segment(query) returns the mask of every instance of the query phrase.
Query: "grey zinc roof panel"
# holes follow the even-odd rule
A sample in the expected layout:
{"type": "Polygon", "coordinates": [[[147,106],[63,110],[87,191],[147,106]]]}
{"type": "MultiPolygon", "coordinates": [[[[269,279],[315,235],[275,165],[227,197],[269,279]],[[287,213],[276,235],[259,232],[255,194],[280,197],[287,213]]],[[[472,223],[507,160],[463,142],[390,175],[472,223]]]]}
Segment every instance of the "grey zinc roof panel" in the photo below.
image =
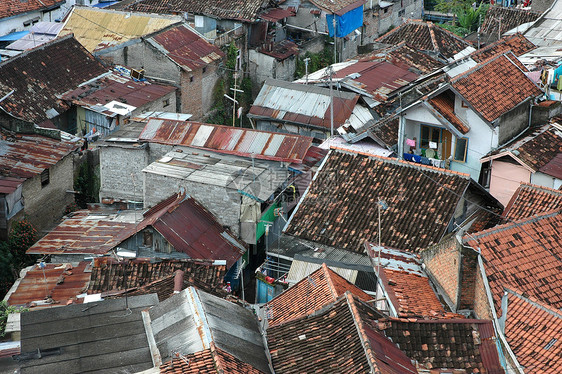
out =
{"type": "Polygon", "coordinates": [[[268,133],[256,133],[254,139],[250,145],[249,149],[248,150],[249,152],[255,154],[262,153],[262,151],[265,146],[271,135],[268,133]]]}
{"type": "Polygon", "coordinates": [[[153,138],[156,134],[157,131],[161,125],[164,121],[159,119],[153,119],[149,121],[148,122],[145,127],[142,131],[143,136],[146,138],[153,138]]]}
{"type": "Polygon", "coordinates": [[[21,319],[22,327],[22,353],[61,348],[60,354],[22,361],[21,373],[92,373],[100,371],[118,372],[127,371],[142,371],[152,367],[152,361],[140,311],[157,304],[158,300],[156,294],[128,298],[130,313],[126,310],[125,299],[114,299],[86,304],[73,305],[57,308],[39,310],[23,314],[21,319]]]}
{"type": "Polygon", "coordinates": [[[233,128],[231,137],[228,145],[225,149],[230,151],[234,150],[240,140],[240,138],[246,133],[242,130],[238,129],[234,129],[233,128]]]}
{"type": "Polygon", "coordinates": [[[276,134],[278,135],[273,135],[270,142],[267,147],[263,152],[266,155],[271,156],[275,156],[277,153],[282,143],[285,139],[285,135],[276,134]]]}
{"type": "Polygon", "coordinates": [[[198,130],[193,139],[191,143],[192,146],[203,147],[204,147],[211,134],[214,129],[215,128],[211,126],[201,125],[198,130]]]}

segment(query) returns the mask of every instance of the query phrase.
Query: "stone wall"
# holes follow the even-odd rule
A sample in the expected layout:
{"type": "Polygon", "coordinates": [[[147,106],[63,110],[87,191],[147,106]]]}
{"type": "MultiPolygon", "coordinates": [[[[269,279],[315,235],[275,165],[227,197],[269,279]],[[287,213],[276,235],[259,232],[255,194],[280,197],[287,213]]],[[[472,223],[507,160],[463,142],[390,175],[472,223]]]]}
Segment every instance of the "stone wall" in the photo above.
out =
{"type": "Polygon", "coordinates": [[[56,164],[49,169],[49,183],[43,186],[41,183],[41,174],[37,175],[25,181],[22,188],[22,194],[24,201],[24,211],[29,217],[30,222],[36,227],[39,232],[52,228],[59,219],[63,216],[66,206],[74,202],[73,187],[73,175],[74,165],[73,154],[69,154],[56,164]]]}
{"type": "Polygon", "coordinates": [[[166,176],[150,173],[144,173],[144,185],[145,207],[151,207],[175,193],[177,193],[183,187],[186,193],[194,198],[209,210],[216,218],[221,225],[228,226],[237,237],[240,231],[239,225],[240,219],[240,201],[236,201],[227,194],[225,187],[197,183],[166,176]]]}

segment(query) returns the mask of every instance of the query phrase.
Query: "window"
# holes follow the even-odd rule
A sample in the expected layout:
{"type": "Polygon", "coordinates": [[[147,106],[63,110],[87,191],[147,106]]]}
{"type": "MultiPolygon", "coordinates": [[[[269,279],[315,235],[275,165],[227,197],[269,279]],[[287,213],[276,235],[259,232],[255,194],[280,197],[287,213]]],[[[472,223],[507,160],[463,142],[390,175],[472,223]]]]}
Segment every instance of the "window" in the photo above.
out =
{"type": "Polygon", "coordinates": [[[467,138],[457,138],[455,147],[454,158],[455,161],[464,162],[466,161],[467,150],[468,140],[467,138]]]}
{"type": "Polygon", "coordinates": [[[194,77],[192,75],[190,78],[190,82],[193,82],[194,81],[194,77]]]}
{"type": "Polygon", "coordinates": [[[203,67],[202,72],[204,75],[206,73],[207,67],[203,67]]]}
{"type": "Polygon", "coordinates": [[[440,143],[441,139],[442,129],[440,128],[429,126],[422,125],[421,128],[421,141],[420,146],[423,148],[429,148],[430,142],[436,143],[440,143]]]}
{"type": "Polygon", "coordinates": [[[49,184],[50,180],[49,169],[45,169],[41,174],[40,176],[41,182],[41,186],[44,187],[49,184]]]}
{"type": "Polygon", "coordinates": [[[468,104],[464,101],[461,101],[461,107],[464,108],[468,108],[468,104]]]}
{"type": "Polygon", "coordinates": [[[163,102],[163,107],[166,107],[170,105],[170,101],[169,99],[165,99],[163,102]]]}

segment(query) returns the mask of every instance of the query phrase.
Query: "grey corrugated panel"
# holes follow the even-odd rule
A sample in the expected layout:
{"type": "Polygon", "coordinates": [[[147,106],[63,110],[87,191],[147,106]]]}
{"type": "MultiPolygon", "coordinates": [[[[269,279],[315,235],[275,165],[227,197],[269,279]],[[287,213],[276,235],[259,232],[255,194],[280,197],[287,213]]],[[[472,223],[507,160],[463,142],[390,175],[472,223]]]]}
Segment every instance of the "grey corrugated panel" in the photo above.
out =
{"type": "MultiPolygon", "coordinates": [[[[271,156],[275,156],[277,153],[281,144],[285,141],[286,137],[284,135],[280,134],[275,134],[270,137],[270,142],[267,147],[268,148],[263,149],[262,153],[265,155],[271,156]]],[[[286,153],[290,155],[290,152],[286,153]]]]}
{"type": "Polygon", "coordinates": [[[231,132],[231,137],[229,143],[226,147],[225,149],[228,150],[234,150],[239,141],[242,136],[247,134],[247,132],[239,129],[232,129],[231,132]]]}
{"type": "Polygon", "coordinates": [[[200,147],[204,147],[214,129],[216,129],[214,127],[205,125],[201,125],[197,131],[196,135],[193,138],[190,145],[200,147]]]}

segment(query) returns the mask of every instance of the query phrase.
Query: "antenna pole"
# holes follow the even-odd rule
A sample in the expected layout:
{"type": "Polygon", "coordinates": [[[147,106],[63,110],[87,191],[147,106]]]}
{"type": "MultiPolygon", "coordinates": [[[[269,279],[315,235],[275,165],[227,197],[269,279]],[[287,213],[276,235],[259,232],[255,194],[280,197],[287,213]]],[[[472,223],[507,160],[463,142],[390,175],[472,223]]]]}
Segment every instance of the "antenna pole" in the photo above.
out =
{"type": "Polygon", "coordinates": [[[334,105],[333,100],[333,96],[332,77],[333,71],[332,66],[328,66],[329,72],[330,85],[329,83],[330,89],[330,134],[332,138],[334,134],[334,112],[333,107],[334,105]]]}

